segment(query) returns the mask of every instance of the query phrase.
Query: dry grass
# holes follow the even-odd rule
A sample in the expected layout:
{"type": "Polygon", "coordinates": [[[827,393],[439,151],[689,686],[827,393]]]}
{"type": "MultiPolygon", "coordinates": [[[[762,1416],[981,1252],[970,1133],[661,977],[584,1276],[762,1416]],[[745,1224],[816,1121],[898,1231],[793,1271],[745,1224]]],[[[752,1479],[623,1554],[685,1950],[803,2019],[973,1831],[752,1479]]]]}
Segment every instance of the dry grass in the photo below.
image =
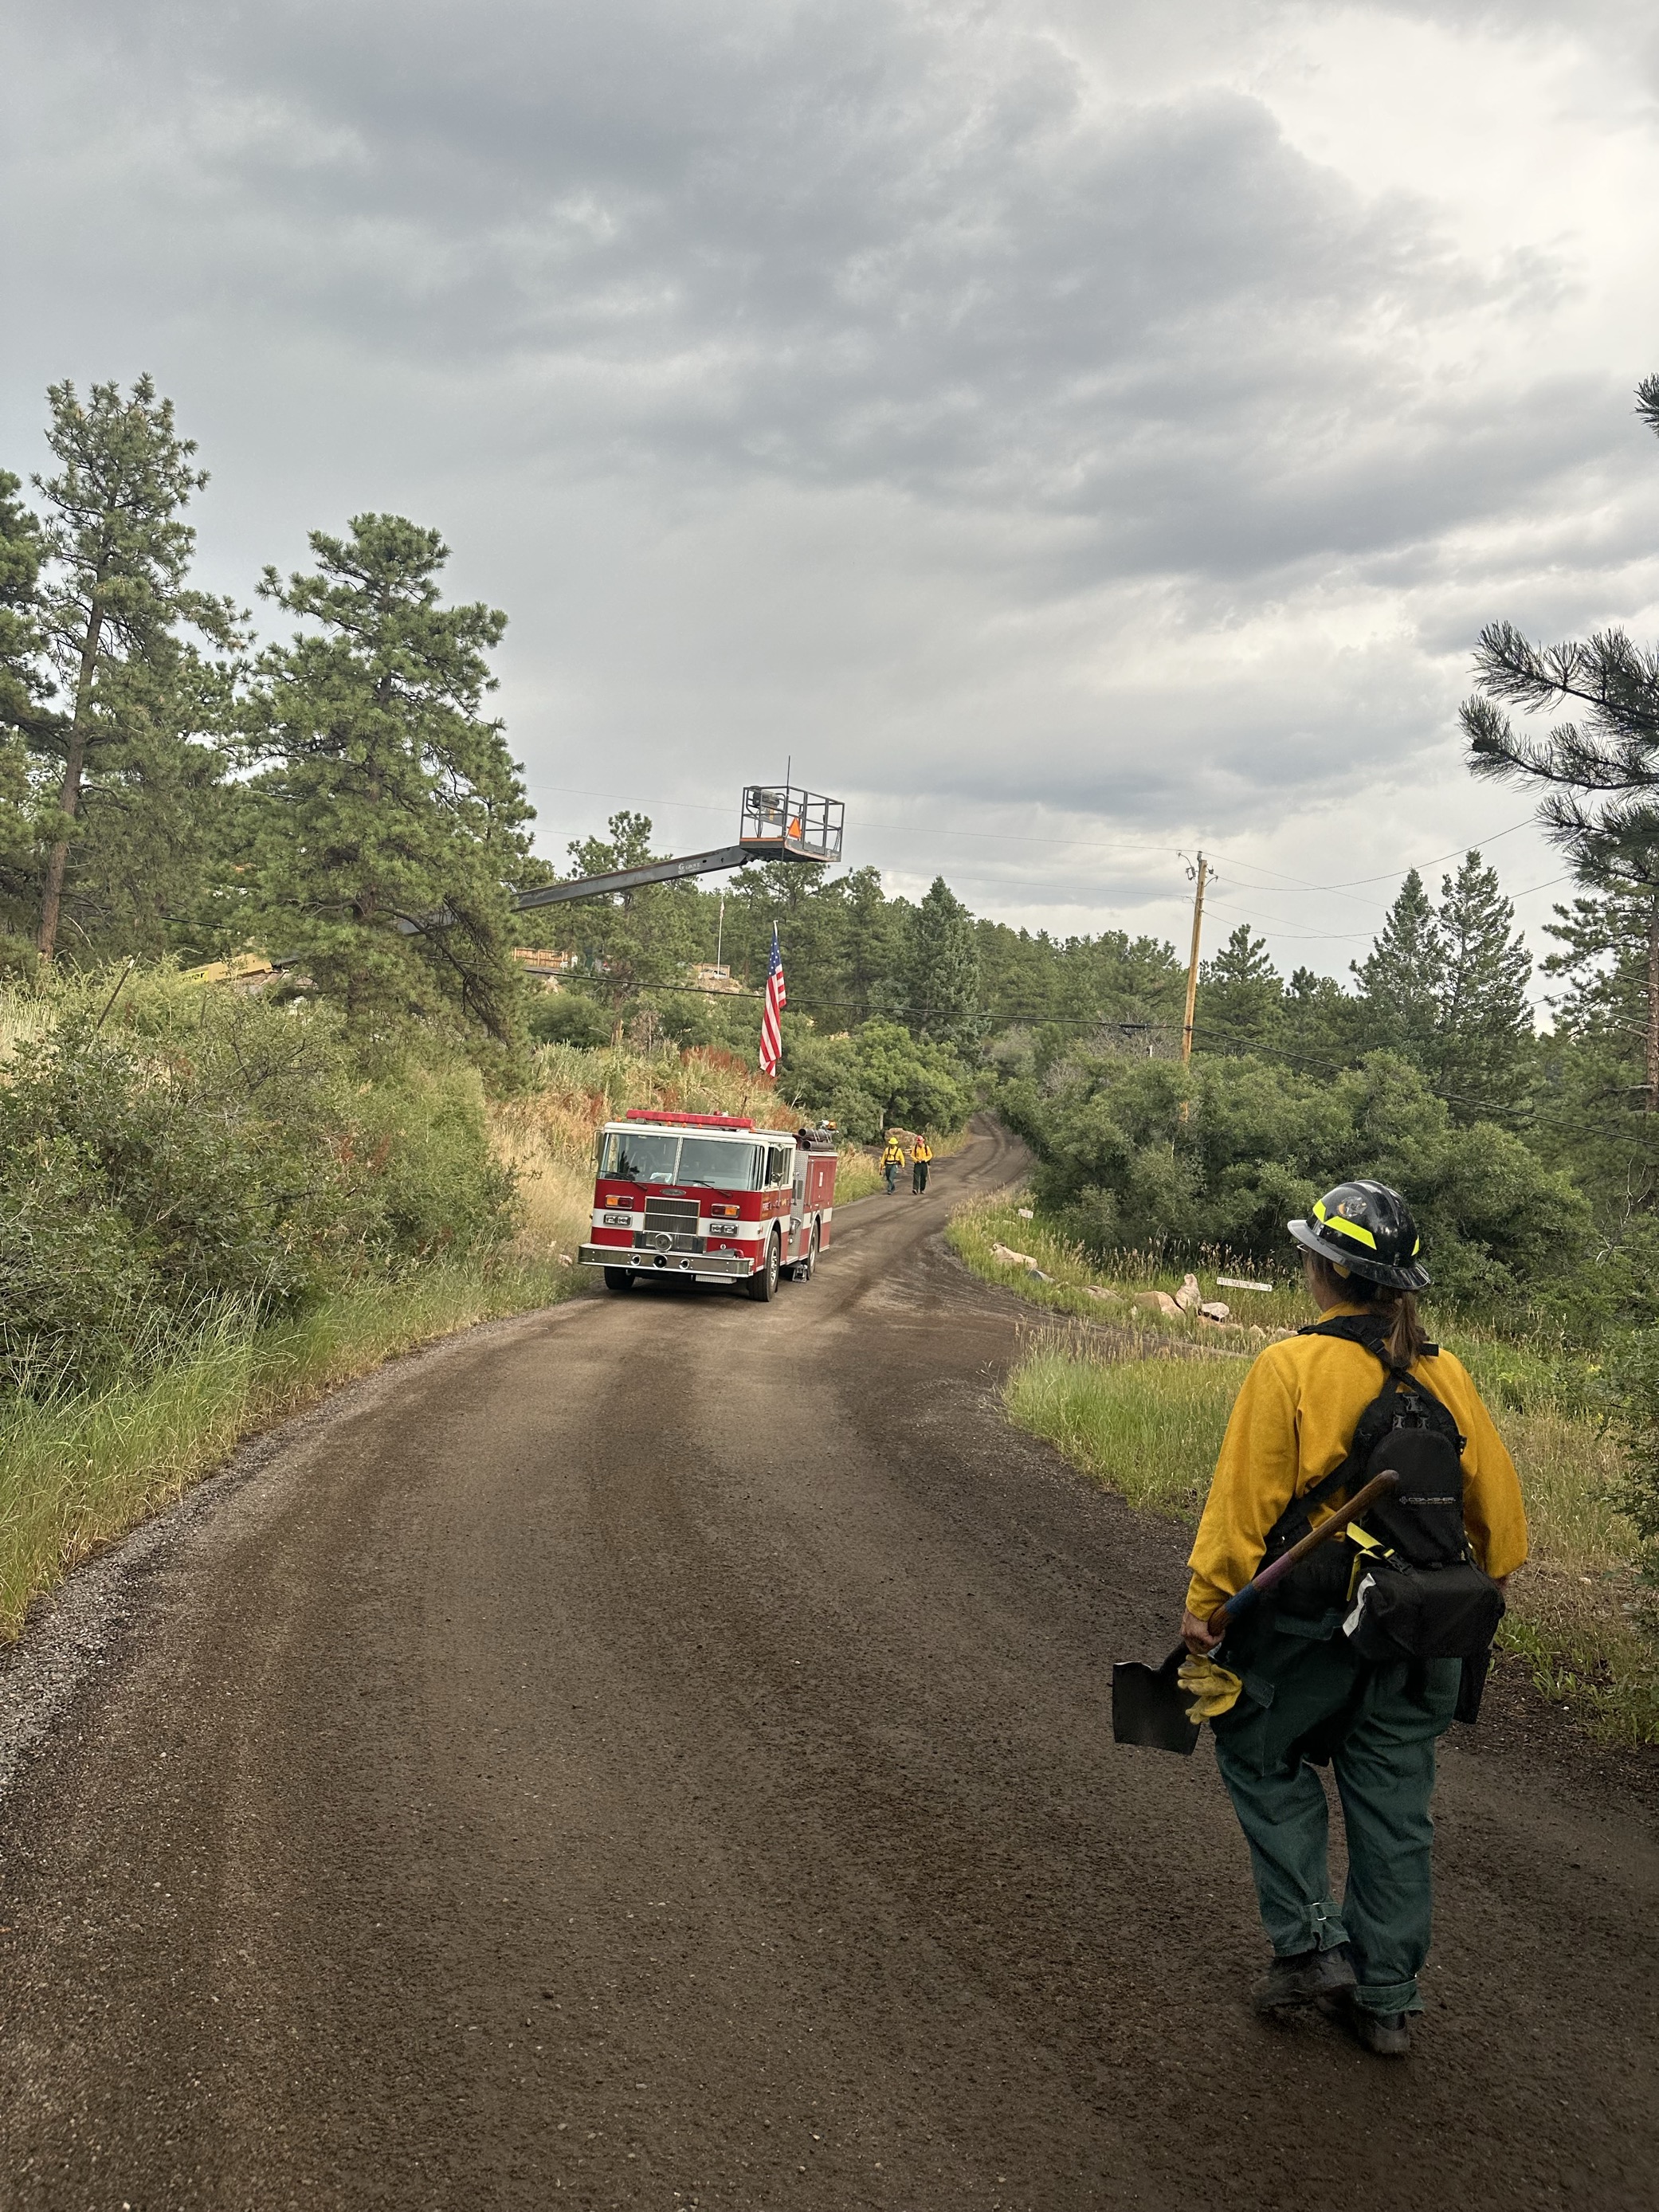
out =
{"type": "Polygon", "coordinates": [[[577,1249],[590,1232],[593,1184],[592,1130],[587,1131],[586,1157],[573,1159],[562,1127],[549,1127],[539,1097],[494,1105],[488,1109],[492,1141],[498,1157],[514,1171],[518,1220],[511,1250],[523,1262],[574,1266],[577,1249]]]}

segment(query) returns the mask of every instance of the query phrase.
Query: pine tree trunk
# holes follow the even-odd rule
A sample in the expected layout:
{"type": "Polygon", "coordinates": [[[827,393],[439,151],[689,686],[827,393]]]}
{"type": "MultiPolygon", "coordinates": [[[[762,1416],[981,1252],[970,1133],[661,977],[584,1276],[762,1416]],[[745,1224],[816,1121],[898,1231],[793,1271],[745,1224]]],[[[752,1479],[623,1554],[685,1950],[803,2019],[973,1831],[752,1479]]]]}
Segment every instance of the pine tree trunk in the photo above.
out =
{"type": "MultiPolygon", "coordinates": [[[[88,711],[101,631],[102,611],[94,600],[83,641],[72,723],[59,801],[62,812],[71,820],[76,816],[86,751],[88,711]]],[[[41,916],[36,945],[42,965],[49,964],[54,957],[70,843],[66,837],[55,842],[49,851],[43,882],[41,916]]]]}
{"type": "Polygon", "coordinates": [[[1648,932],[1647,1012],[1644,1108],[1650,1114],[1659,1110],[1659,891],[1656,891],[1650,902],[1648,932]]]}

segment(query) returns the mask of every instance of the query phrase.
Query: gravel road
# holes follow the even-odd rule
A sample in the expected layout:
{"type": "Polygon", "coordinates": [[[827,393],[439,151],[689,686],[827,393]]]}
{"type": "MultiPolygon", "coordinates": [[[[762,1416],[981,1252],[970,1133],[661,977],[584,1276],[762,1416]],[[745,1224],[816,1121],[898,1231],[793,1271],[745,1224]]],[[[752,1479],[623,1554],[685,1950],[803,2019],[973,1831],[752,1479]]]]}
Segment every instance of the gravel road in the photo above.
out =
{"type": "Polygon", "coordinates": [[[1180,1533],[1092,1490],[997,1411],[1019,1314],[958,1268],[938,1236],[953,1197],[1007,1180],[1018,1155],[991,1131],[938,1169],[927,1199],[876,1197],[844,1213],[817,1279],[763,1308],[716,1291],[597,1298],[472,1333],[402,1363],[265,1441],[156,1529],[76,1579],[0,1674],[0,1717],[21,1747],[0,1826],[0,2139],[5,2212],[161,2212],[161,2208],[1304,2208],[1304,2212],[1654,2206],[1659,2201],[1654,1934],[1659,1860],[1636,1796],[1643,1771],[1504,1722],[1448,1751],[1440,1805],[1440,1928],[1417,2054],[1403,2067],[1369,2061],[1322,2023],[1267,2030],[1242,2004],[1261,1958],[1243,1847],[1205,1745],[1190,1762],[1110,1745],[1109,1662],[1168,1648],[1182,1585],[1180,1533]]]}

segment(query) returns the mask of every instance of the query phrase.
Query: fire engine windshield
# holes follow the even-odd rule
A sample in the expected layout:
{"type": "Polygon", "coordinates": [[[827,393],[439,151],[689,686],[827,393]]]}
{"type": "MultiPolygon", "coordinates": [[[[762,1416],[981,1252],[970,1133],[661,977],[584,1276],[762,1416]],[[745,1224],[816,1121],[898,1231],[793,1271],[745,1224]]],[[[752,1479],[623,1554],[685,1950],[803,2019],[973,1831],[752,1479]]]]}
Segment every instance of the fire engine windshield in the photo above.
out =
{"type": "Polygon", "coordinates": [[[688,1134],[682,1143],[678,1179],[682,1184],[746,1190],[760,1188],[757,1170],[760,1148],[751,1143],[688,1134]]]}
{"type": "Polygon", "coordinates": [[[668,1184],[676,1181],[676,1165],[680,1140],[678,1133],[645,1130],[609,1133],[605,1140],[599,1171],[603,1176],[642,1184],[668,1184]]]}
{"type": "Polygon", "coordinates": [[[604,1140],[599,1169],[600,1176],[641,1184],[674,1184],[748,1190],[765,1187],[762,1170],[765,1156],[762,1148],[751,1142],[700,1135],[679,1136],[678,1133],[655,1129],[609,1133],[604,1140]]]}

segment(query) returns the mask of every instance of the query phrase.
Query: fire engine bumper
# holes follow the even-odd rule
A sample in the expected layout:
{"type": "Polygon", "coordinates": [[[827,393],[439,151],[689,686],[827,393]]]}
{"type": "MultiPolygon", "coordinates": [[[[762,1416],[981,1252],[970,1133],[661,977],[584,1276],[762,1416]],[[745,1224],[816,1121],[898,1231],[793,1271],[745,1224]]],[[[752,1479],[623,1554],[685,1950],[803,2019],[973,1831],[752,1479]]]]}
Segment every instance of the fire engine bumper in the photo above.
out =
{"type": "Polygon", "coordinates": [[[746,1279],[754,1270],[754,1263],[747,1254],[730,1251],[690,1253],[653,1251],[623,1246],[589,1244],[580,1247],[580,1262],[583,1265],[629,1269],[641,1273],[675,1274],[710,1280],[746,1279]]]}

